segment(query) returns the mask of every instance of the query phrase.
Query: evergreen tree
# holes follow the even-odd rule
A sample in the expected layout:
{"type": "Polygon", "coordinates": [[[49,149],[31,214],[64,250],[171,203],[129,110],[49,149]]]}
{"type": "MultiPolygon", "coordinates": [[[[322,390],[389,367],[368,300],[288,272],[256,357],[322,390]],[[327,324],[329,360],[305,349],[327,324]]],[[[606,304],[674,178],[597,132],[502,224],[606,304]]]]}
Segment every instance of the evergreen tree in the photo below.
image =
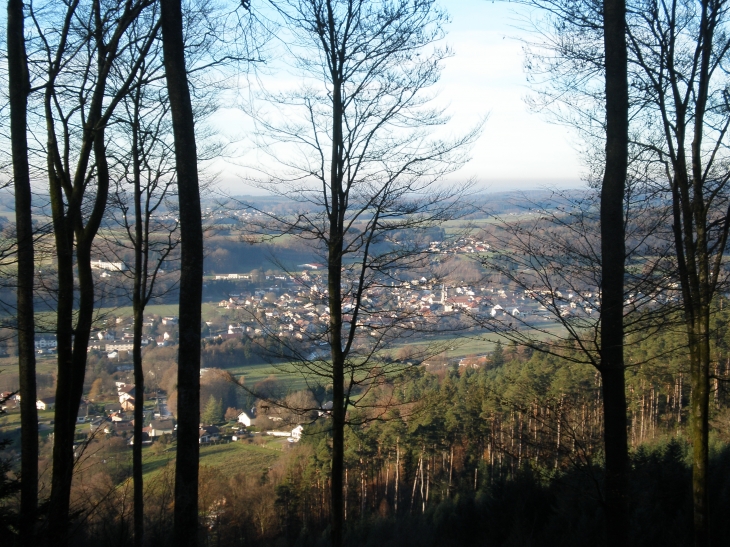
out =
{"type": "Polygon", "coordinates": [[[505,361],[503,346],[502,347],[501,341],[497,341],[497,342],[491,356],[492,366],[497,367],[504,365],[505,361]]]}
{"type": "Polygon", "coordinates": [[[217,399],[212,395],[211,395],[201,416],[201,419],[204,424],[211,424],[221,422],[223,418],[223,410],[222,399],[217,399]]]}

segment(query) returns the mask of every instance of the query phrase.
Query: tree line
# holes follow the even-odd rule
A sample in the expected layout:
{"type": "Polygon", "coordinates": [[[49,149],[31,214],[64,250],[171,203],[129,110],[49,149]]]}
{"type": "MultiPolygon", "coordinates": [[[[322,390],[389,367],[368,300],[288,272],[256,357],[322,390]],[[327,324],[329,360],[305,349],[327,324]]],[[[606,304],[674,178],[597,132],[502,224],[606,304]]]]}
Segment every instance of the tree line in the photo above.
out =
{"type": "MultiPolygon", "coordinates": [[[[478,369],[446,365],[435,373],[415,368],[397,382],[398,402],[385,419],[367,421],[345,433],[343,518],[347,524],[342,543],[349,545],[394,544],[471,545],[539,542],[544,545],[601,543],[603,522],[603,418],[600,376],[589,368],[540,351],[507,345],[499,356],[492,354],[492,364],[478,369]]],[[[647,543],[666,541],[684,544],[692,540],[690,413],[691,385],[685,379],[688,372],[684,356],[665,357],[663,349],[670,339],[639,343],[626,357],[630,362],[638,353],[655,357],[656,366],[632,370],[627,375],[628,432],[631,494],[628,506],[631,538],[647,543]]],[[[302,442],[280,455],[274,464],[234,472],[202,466],[200,479],[199,514],[207,541],[222,545],[265,545],[276,541],[317,546],[327,529],[330,516],[331,423],[327,417],[307,418],[302,442]]],[[[97,464],[79,472],[89,476],[75,487],[85,492],[91,522],[78,533],[79,542],[117,541],[131,532],[128,452],[111,444],[98,453],[123,460],[101,470],[97,464]],[[111,484],[120,484],[106,501],[111,484]]],[[[727,497],[726,471],[730,462],[726,440],[729,393],[722,389],[716,395],[711,411],[718,438],[711,451],[711,470],[718,478],[709,490],[713,506],[712,544],[721,544],[727,527],[720,514],[727,497]]],[[[173,487],[172,462],[155,474],[146,493],[145,521],[150,536],[164,542],[173,524],[163,508],[173,487]]],[[[712,342],[719,361],[728,364],[728,342],[722,337],[712,342]]],[[[205,411],[217,403],[212,393],[205,411]]]]}

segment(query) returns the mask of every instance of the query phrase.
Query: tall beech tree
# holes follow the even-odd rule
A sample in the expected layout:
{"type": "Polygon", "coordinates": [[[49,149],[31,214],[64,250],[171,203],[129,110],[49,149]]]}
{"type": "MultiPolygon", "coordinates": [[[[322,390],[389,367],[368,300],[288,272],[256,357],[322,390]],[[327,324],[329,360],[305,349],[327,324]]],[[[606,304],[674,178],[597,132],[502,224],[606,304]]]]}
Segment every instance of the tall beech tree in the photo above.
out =
{"type": "MultiPolygon", "coordinates": [[[[589,135],[606,130],[606,165],[604,175],[604,191],[614,168],[607,160],[625,146],[618,132],[608,139],[612,116],[630,104],[631,163],[658,197],[662,189],[672,211],[670,229],[676,260],[670,261],[664,272],[667,279],[676,280],[681,288],[690,358],[692,384],[693,488],[696,545],[708,544],[708,413],[711,357],[709,347],[712,301],[724,280],[723,260],[728,238],[727,131],[729,126],[726,67],[728,60],[727,5],[724,1],[688,2],[632,1],[627,9],[605,3],[602,11],[592,2],[535,1],[546,9],[555,32],[546,47],[561,63],[540,63],[550,56],[532,57],[527,69],[538,66],[554,68],[547,81],[560,83],[546,91],[547,100],[557,99],[559,119],[579,126],[589,135]],[[610,81],[624,61],[620,43],[609,49],[609,33],[614,32],[618,40],[617,21],[616,10],[625,12],[623,27],[627,37],[627,68],[632,85],[624,92],[623,67],[620,80],[610,81]],[[596,36],[605,37],[605,49],[598,50],[596,36]],[[605,93],[596,84],[605,75],[605,93]],[[600,115],[604,98],[607,118],[600,115]],[[667,181],[666,186],[657,186],[662,179],[667,181]],[[624,100],[629,92],[632,100],[624,100]]],[[[613,262],[604,262],[609,281],[619,283],[613,272],[620,248],[601,249],[615,254],[613,262]]],[[[607,244],[613,248],[618,231],[609,230],[607,244]]],[[[619,338],[611,333],[608,345],[614,347],[619,338]]],[[[625,121],[613,127],[623,135],[625,121]]],[[[617,196],[602,195],[610,201],[616,203],[617,196]]]]}
{"type": "Polygon", "coordinates": [[[295,215],[271,219],[275,233],[293,235],[313,246],[326,264],[327,285],[319,293],[330,317],[316,338],[327,345],[329,355],[298,358],[296,366],[307,376],[332,386],[331,436],[332,448],[330,491],[331,545],[342,546],[344,515],[344,438],[349,409],[389,374],[377,351],[408,329],[405,318],[378,319],[368,303],[367,290],[382,288],[399,268],[423,265],[428,246],[419,246],[419,231],[456,215],[465,187],[437,185],[441,176],[456,169],[465,161],[466,149],[479,130],[448,142],[432,136],[431,129],[447,122],[441,111],[430,105],[428,91],[439,80],[441,60],[450,53],[434,44],[443,36],[444,13],[430,0],[291,0],[271,3],[281,25],[278,37],[302,83],[300,88],[291,92],[262,94],[269,105],[279,111],[275,122],[253,112],[261,131],[259,144],[279,165],[276,171],[268,171],[262,183],[269,189],[294,198],[300,205],[295,215]]]}
{"type": "Polygon", "coordinates": [[[63,546],[68,545],[70,495],[74,464],[73,447],[77,415],[83,388],[87,357],[87,348],[94,314],[95,294],[91,263],[92,246],[106,209],[110,180],[104,131],[119,102],[131,89],[138,69],[156,38],[156,27],[143,37],[127,32],[140,13],[154,5],[151,0],[130,0],[123,3],[73,0],[61,6],[50,4],[29,6],[39,50],[33,62],[43,88],[42,112],[46,127],[47,141],[45,150],[56,258],[56,328],[58,359],[50,506],[47,530],[44,534],[48,541],[63,546]],[[135,54],[130,70],[119,70],[120,59],[135,54]]]}
{"type": "Polygon", "coordinates": [[[30,172],[27,137],[28,98],[30,83],[25,43],[24,9],[22,0],[8,0],[7,36],[8,74],[11,142],[15,199],[17,261],[17,306],[18,354],[21,408],[21,498],[19,532],[21,545],[28,547],[35,545],[35,529],[38,501],[38,418],[36,404],[36,367],[34,337],[35,331],[33,292],[35,274],[30,172]]]}
{"type": "Polygon", "coordinates": [[[703,547],[709,544],[708,457],[710,382],[712,358],[710,348],[713,301],[725,279],[724,260],[730,226],[728,151],[728,130],[730,123],[727,67],[730,60],[730,37],[728,33],[728,3],[723,0],[711,0],[689,3],[653,0],[635,2],[629,22],[632,70],[639,101],[645,105],[636,138],[642,145],[647,163],[657,167],[653,174],[656,181],[665,180],[672,206],[672,232],[677,260],[669,266],[680,281],[688,343],[691,384],[690,418],[693,450],[694,545],[703,547]]]}
{"type": "Polygon", "coordinates": [[[612,545],[626,545],[629,539],[628,480],[629,465],[627,431],[627,412],[624,358],[624,287],[626,257],[625,196],[629,156],[629,102],[626,33],[626,0],[603,0],[603,33],[605,68],[605,128],[606,133],[605,156],[600,204],[601,262],[600,364],[598,368],[602,378],[604,423],[606,520],[607,542],[612,545]]]}
{"type": "MultiPolygon", "coordinates": [[[[142,454],[142,444],[144,420],[145,381],[142,358],[142,340],[145,309],[151,299],[162,296],[169,287],[159,284],[164,270],[172,269],[178,243],[177,222],[173,220],[162,220],[161,216],[175,209],[176,188],[172,155],[169,105],[164,89],[161,48],[156,48],[148,53],[146,64],[139,70],[134,88],[123,100],[114,124],[114,161],[113,169],[115,187],[110,197],[109,218],[113,228],[107,236],[108,252],[118,261],[120,251],[131,251],[134,258],[125,274],[130,283],[133,314],[133,345],[132,354],[135,390],[132,472],[134,488],[134,545],[138,547],[144,545],[144,500],[142,454]]],[[[138,26],[144,29],[144,21],[138,20],[138,26]]]]}
{"type": "Polygon", "coordinates": [[[195,134],[195,123],[185,63],[182,8],[180,0],[161,0],[163,53],[173,130],[179,201],[180,231],[181,236],[178,377],[178,403],[177,454],[175,476],[174,543],[181,546],[196,546],[198,542],[198,475],[199,441],[198,437],[200,396],[201,307],[203,278],[203,238],[195,134]]]}
{"type": "MultiPolygon", "coordinates": [[[[596,186],[600,185],[599,224],[599,242],[587,240],[569,246],[580,263],[590,256],[600,265],[600,272],[592,272],[593,266],[585,263],[600,293],[600,318],[593,325],[588,361],[596,367],[602,377],[604,422],[606,538],[610,544],[626,544],[628,537],[628,457],[624,354],[625,286],[627,252],[626,229],[630,201],[626,193],[629,162],[629,97],[626,34],[626,0],[612,0],[576,2],[559,0],[534,0],[525,3],[541,8],[545,18],[539,21],[541,40],[528,56],[527,70],[539,93],[536,106],[547,106],[559,121],[575,128],[585,137],[586,163],[590,165],[596,186]]],[[[581,330],[569,328],[570,338],[581,346],[581,330]]],[[[555,255],[555,269],[561,277],[561,262],[572,259],[555,255]]],[[[554,297],[548,297],[556,311],[557,307],[554,297]]],[[[577,231],[582,231],[579,219],[577,231]]]]}

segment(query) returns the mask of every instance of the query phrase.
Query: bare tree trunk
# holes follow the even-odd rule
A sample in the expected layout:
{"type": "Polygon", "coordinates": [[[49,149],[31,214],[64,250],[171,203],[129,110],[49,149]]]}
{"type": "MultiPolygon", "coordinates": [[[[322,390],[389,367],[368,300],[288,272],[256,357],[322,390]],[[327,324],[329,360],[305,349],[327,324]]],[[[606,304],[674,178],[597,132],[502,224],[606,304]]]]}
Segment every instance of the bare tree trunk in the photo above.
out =
{"type": "MultiPolygon", "coordinates": [[[[78,0],[67,3],[63,26],[57,30],[61,39],[56,52],[50,52],[44,98],[44,111],[47,135],[46,155],[53,228],[56,246],[57,272],[57,311],[56,326],[58,367],[52,463],[51,493],[48,526],[45,536],[48,542],[61,547],[68,544],[70,496],[74,464],[73,446],[77,414],[83,390],[89,337],[94,314],[94,281],[91,268],[91,249],[105,212],[110,180],[105,143],[105,127],[119,98],[130,89],[128,80],[115,92],[114,99],[105,104],[109,97],[107,83],[119,53],[120,39],[147,4],[143,2],[127,2],[120,13],[113,17],[113,32],[103,26],[108,23],[103,3],[92,3],[93,27],[87,38],[95,53],[95,60],[88,65],[87,81],[93,81],[88,94],[82,97],[84,116],[75,165],[69,164],[69,119],[61,115],[58,123],[55,114],[59,108],[57,79],[66,66],[64,59],[73,21],[79,4],[78,0]],[[62,145],[58,143],[56,123],[61,127],[64,137],[62,145]],[[86,195],[91,178],[95,179],[93,197],[86,195]],[[74,272],[78,275],[78,306],[76,302],[74,272]]],[[[136,54],[140,56],[132,71],[136,71],[155,37],[151,33],[136,54]]]]}
{"type": "Polygon", "coordinates": [[[421,482],[420,485],[420,492],[422,503],[422,513],[426,512],[425,511],[425,505],[424,482],[423,458],[423,457],[423,451],[419,461],[419,470],[421,482]]]}
{"type": "Polygon", "coordinates": [[[35,325],[34,320],[33,281],[35,277],[31,193],[27,139],[27,100],[30,87],[25,44],[23,0],[8,0],[7,37],[8,73],[11,141],[15,200],[17,255],[17,313],[21,425],[21,497],[19,531],[21,546],[31,547],[35,546],[35,525],[38,501],[38,418],[36,404],[36,366],[34,340],[35,325]]]}
{"type": "Polygon", "coordinates": [[[629,106],[626,31],[626,0],[604,0],[603,5],[605,65],[606,69],[606,159],[601,196],[600,220],[601,224],[601,359],[600,370],[603,387],[603,405],[605,457],[606,525],[607,544],[612,545],[626,545],[628,541],[628,448],[623,346],[624,331],[623,318],[625,253],[624,199],[628,161],[628,110],[629,106]]]}
{"type": "MultiPolygon", "coordinates": [[[[328,219],[329,235],[328,242],[328,279],[330,322],[329,326],[330,346],[332,362],[333,398],[332,424],[333,430],[331,515],[331,547],[341,547],[344,521],[342,493],[342,472],[344,465],[344,431],[346,414],[345,399],[345,356],[342,345],[342,274],[343,240],[345,228],[344,221],[346,212],[345,191],[342,185],[343,177],[343,105],[341,73],[342,66],[331,66],[332,90],[332,146],[330,158],[330,174],[329,189],[331,204],[328,219]]],[[[328,13],[329,33],[334,32],[334,16],[328,3],[328,13]]]]}
{"type": "Polygon", "coordinates": [[[447,497],[451,497],[452,478],[453,474],[453,467],[454,449],[452,444],[450,448],[450,453],[449,472],[447,492],[447,497]]]}
{"type": "Polygon", "coordinates": [[[144,510],[142,450],[144,392],[145,388],[142,361],[142,330],[145,302],[147,266],[147,248],[142,214],[141,177],[140,155],[139,151],[139,94],[135,98],[134,119],[132,125],[132,154],[134,189],[133,195],[134,203],[134,268],[133,291],[133,359],[135,391],[133,445],[134,529],[134,547],[144,547],[144,510]]]}
{"type": "Polygon", "coordinates": [[[431,461],[426,465],[426,498],[423,504],[423,508],[424,514],[426,511],[426,506],[428,503],[428,495],[431,488],[431,461]]]}
{"type": "Polygon", "coordinates": [[[691,384],[692,389],[691,394],[690,409],[691,433],[693,449],[693,490],[694,512],[694,535],[696,547],[703,547],[709,544],[709,495],[707,486],[709,459],[708,441],[709,433],[709,368],[710,358],[709,335],[709,311],[699,314],[690,336],[691,384]]]}
{"type": "Polygon", "coordinates": [[[93,149],[96,165],[97,183],[93,209],[86,226],[82,227],[80,212],[69,207],[69,215],[63,215],[63,199],[57,176],[51,172],[52,184],[52,204],[56,237],[58,268],[57,348],[59,365],[57,381],[54,432],[52,485],[48,537],[61,547],[69,543],[68,533],[70,498],[74,464],[73,446],[77,415],[82,395],[87,359],[88,344],[94,313],[94,282],[91,267],[91,245],[100,225],[107,200],[109,180],[103,127],[98,127],[87,136],[93,149]],[[75,238],[76,244],[76,269],[79,281],[76,322],[74,327],[74,279],[73,242],[75,238]]]}
{"type": "Polygon", "coordinates": [[[348,470],[349,469],[345,468],[344,475],[344,498],[343,517],[345,522],[347,519],[347,510],[348,490],[348,486],[349,482],[348,477],[348,470]]]}
{"type": "Polygon", "coordinates": [[[185,64],[181,0],[161,0],[161,13],[164,63],[166,74],[174,136],[179,202],[181,239],[178,376],[178,437],[175,479],[174,544],[183,547],[195,547],[198,543],[198,495],[199,443],[198,439],[200,392],[199,374],[200,366],[200,339],[203,263],[203,241],[194,120],[185,64]]]}
{"type": "MultiPolygon", "coordinates": [[[[133,472],[134,494],[134,547],[142,547],[144,543],[144,506],[142,452],[142,439],[144,420],[143,410],[145,385],[142,364],[141,339],[144,308],[138,300],[138,294],[135,289],[133,306],[134,310],[134,324],[133,359],[135,388],[133,448],[133,472]]],[[[135,284],[137,284],[137,277],[140,273],[135,271],[135,284]]]]}
{"type": "Polygon", "coordinates": [[[360,462],[360,492],[361,490],[360,498],[361,496],[360,505],[360,518],[363,519],[365,512],[366,497],[365,480],[365,475],[363,461],[361,457],[360,462]]]}
{"type": "Polygon", "coordinates": [[[399,440],[397,437],[396,442],[396,467],[395,474],[394,497],[394,513],[397,518],[398,512],[399,490],[399,481],[400,473],[399,475],[400,465],[400,457],[399,444],[399,440]]]}
{"type": "Polygon", "coordinates": [[[412,490],[412,493],[410,507],[409,513],[412,514],[415,500],[416,489],[418,484],[419,472],[421,465],[421,459],[419,456],[419,461],[417,466],[412,490]]]}
{"type": "Polygon", "coordinates": [[[679,435],[680,425],[681,427],[682,419],[683,395],[683,375],[684,374],[680,373],[678,383],[678,395],[677,418],[677,423],[678,425],[677,430],[679,435]]]}

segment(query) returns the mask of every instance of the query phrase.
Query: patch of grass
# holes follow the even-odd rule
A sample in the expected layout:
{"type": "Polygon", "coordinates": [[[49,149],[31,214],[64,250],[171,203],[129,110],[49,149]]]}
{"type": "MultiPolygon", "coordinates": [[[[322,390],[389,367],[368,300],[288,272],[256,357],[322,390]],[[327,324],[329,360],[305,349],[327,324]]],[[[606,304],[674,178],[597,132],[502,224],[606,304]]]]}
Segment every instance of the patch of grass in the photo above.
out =
{"type": "Polygon", "coordinates": [[[259,382],[272,376],[282,383],[289,389],[293,391],[301,390],[306,387],[305,379],[287,364],[276,366],[267,363],[254,365],[244,365],[227,369],[225,370],[238,378],[243,378],[245,386],[252,387],[259,382]],[[288,372],[291,368],[292,372],[288,372]]]}
{"type": "MultiPolygon", "coordinates": [[[[19,411],[14,410],[4,414],[0,415],[0,429],[12,428],[16,427],[20,427],[20,421],[21,417],[19,411]]],[[[39,415],[44,414],[46,412],[39,411],[39,415]]]]}
{"type": "Polygon", "coordinates": [[[48,354],[44,355],[36,355],[36,372],[39,373],[51,374],[56,372],[58,363],[56,355],[52,354],[48,354]]]}
{"type": "MultiPolygon", "coordinates": [[[[148,305],[145,309],[145,316],[153,315],[166,316],[177,316],[179,307],[177,304],[159,304],[157,305],[148,305]]],[[[131,318],[133,315],[133,310],[131,306],[124,306],[126,307],[110,308],[99,308],[99,314],[101,317],[111,314],[117,317],[127,317],[131,318]]]]}
{"type": "Polygon", "coordinates": [[[9,440],[11,443],[11,448],[19,448],[21,431],[20,424],[20,411],[12,411],[8,413],[0,416],[0,437],[4,440],[9,440]]]}
{"type": "MultiPolygon", "coordinates": [[[[274,447],[278,446],[268,442],[266,447],[243,442],[233,442],[229,443],[200,446],[200,465],[216,468],[228,476],[233,476],[240,472],[253,473],[262,473],[272,465],[281,455],[281,450],[274,447]]],[[[154,454],[150,446],[143,449],[144,474],[146,481],[175,459],[175,448],[173,444],[169,449],[161,454],[154,454]]]]}

